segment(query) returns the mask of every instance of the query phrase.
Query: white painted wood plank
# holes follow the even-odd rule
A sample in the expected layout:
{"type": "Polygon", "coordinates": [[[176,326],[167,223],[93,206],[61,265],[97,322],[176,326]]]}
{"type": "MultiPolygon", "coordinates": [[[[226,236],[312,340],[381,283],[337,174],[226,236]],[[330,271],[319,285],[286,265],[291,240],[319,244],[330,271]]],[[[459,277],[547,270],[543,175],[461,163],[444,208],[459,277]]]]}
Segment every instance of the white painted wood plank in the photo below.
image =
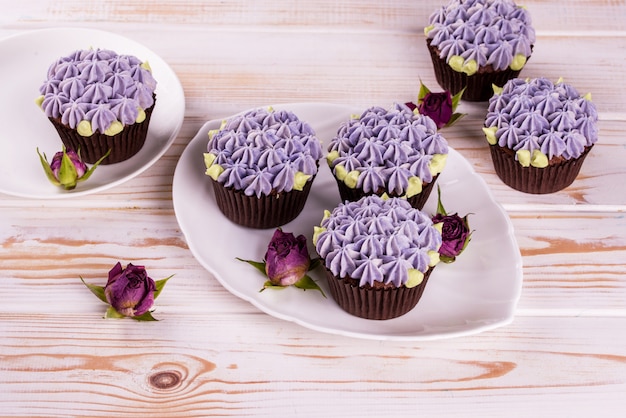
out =
{"type": "MultiPolygon", "coordinates": [[[[289,29],[324,27],[339,30],[386,30],[410,32],[420,32],[427,23],[429,15],[448,1],[442,0],[435,2],[399,2],[391,0],[334,1],[330,0],[302,0],[292,1],[288,4],[274,0],[239,0],[224,2],[208,2],[200,0],[190,0],[173,2],[132,0],[117,0],[97,1],[86,4],[79,0],[28,0],[12,4],[0,17],[0,24],[38,25],[42,22],[58,25],[96,25],[105,23],[109,26],[134,26],[146,24],[184,25],[192,29],[202,28],[208,25],[227,28],[231,30],[255,26],[277,26],[289,29]]],[[[605,0],[588,1],[572,0],[561,2],[544,2],[536,0],[518,1],[530,11],[534,26],[539,32],[590,33],[617,31],[625,31],[626,9],[622,3],[605,0]]]]}
{"type": "Polygon", "coordinates": [[[601,413],[603,417],[618,417],[623,411],[626,380],[625,336],[613,330],[624,329],[626,318],[520,318],[509,326],[480,336],[424,343],[363,341],[311,332],[296,325],[261,315],[178,315],[172,312],[159,324],[138,324],[132,321],[94,320],[73,316],[38,316],[34,319],[17,315],[2,318],[4,338],[0,342],[2,378],[0,382],[0,409],[20,415],[71,416],[107,416],[156,415],[166,417],[201,416],[319,416],[331,413],[351,417],[410,416],[467,416],[468,412],[487,417],[542,415],[580,417],[601,413]],[[37,338],[23,338],[24,332],[37,338]],[[91,342],[98,339],[97,349],[91,342]]]}
{"type": "MultiPolygon", "coordinates": [[[[167,309],[181,310],[191,314],[198,311],[248,313],[257,311],[228,293],[192,256],[171,210],[129,209],[100,209],[68,210],[62,207],[43,210],[36,208],[24,208],[16,213],[13,208],[0,209],[2,219],[0,240],[2,269],[0,284],[0,312],[44,314],[48,312],[92,315],[101,311],[101,304],[92,298],[79,280],[81,276],[91,282],[104,286],[109,269],[117,262],[146,265],[152,277],[156,279],[175,274],[167,292],[158,300],[167,309]]],[[[515,233],[523,258],[524,283],[519,308],[522,315],[549,315],[594,316],[612,314],[626,316],[626,264],[626,237],[622,213],[536,212],[513,212],[512,217],[515,233]]],[[[202,227],[202,220],[198,220],[198,227],[202,227]]]]}

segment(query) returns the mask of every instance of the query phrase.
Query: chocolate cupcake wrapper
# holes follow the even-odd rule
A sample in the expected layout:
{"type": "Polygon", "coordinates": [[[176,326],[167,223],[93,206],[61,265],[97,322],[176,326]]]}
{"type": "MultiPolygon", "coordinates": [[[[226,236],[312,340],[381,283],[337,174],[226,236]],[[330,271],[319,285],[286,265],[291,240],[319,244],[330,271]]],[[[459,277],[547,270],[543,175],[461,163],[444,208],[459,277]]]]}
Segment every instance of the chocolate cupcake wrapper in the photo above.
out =
{"type": "Polygon", "coordinates": [[[579,173],[582,165],[586,157],[593,146],[587,147],[581,156],[575,159],[563,161],[559,163],[542,168],[532,167],[534,166],[525,167],[521,166],[515,159],[515,155],[513,151],[496,145],[490,145],[490,149],[495,171],[501,180],[506,184],[514,189],[527,193],[536,194],[546,194],[555,192],[563,189],[571,185],[579,173]]]}
{"type": "Polygon", "coordinates": [[[327,279],[332,296],[342,309],[352,315],[366,319],[379,320],[385,320],[395,318],[406,314],[416,306],[423,294],[433,268],[430,268],[426,273],[421,284],[412,288],[400,287],[388,287],[384,288],[360,287],[357,280],[349,278],[345,279],[336,277],[326,268],[327,279]]]}
{"type": "MultiPolygon", "coordinates": [[[[356,188],[354,189],[350,188],[342,181],[335,177],[342,202],[347,201],[356,201],[365,196],[376,194],[372,192],[366,193],[361,189],[356,188]]],[[[427,201],[433,189],[435,183],[438,177],[437,174],[430,183],[424,185],[422,191],[418,194],[406,199],[411,205],[411,206],[419,210],[423,208],[427,201]]],[[[394,195],[388,193],[389,197],[394,197],[394,195]]],[[[378,194],[382,196],[382,193],[378,194]]]]}
{"type": "Polygon", "coordinates": [[[483,67],[476,73],[470,76],[464,73],[455,71],[447,64],[446,60],[439,57],[439,52],[437,48],[430,45],[430,40],[426,40],[431,57],[437,82],[443,88],[449,91],[454,95],[466,87],[461,100],[470,101],[486,101],[494,95],[492,84],[501,87],[509,80],[517,77],[521,70],[516,71],[509,69],[499,71],[487,70],[483,67]]]}
{"type": "Polygon", "coordinates": [[[277,194],[263,195],[258,199],[256,195],[248,196],[243,192],[231,188],[227,188],[215,181],[211,180],[216,201],[221,212],[230,220],[239,225],[251,228],[262,229],[279,227],[293,220],[302,212],[315,177],[312,177],[305,185],[302,191],[294,190],[277,194]]]}
{"type": "Polygon", "coordinates": [[[87,163],[92,164],[96,162],[110,150],[112,150],[108,157],[103,160],[101,164],[112,164],[126,160],[137,154],[144,144],[147,136],[150,121],[154,105],[145,110],[146,117],[143,122],[125,126],[121,132],[113,136],[106,135],[101,133],[95,133],[88,137],[81,136],[77,131],[62,123],[60,118],[49,118],[66,148],[79,152],[82,160],[87,163]]]}

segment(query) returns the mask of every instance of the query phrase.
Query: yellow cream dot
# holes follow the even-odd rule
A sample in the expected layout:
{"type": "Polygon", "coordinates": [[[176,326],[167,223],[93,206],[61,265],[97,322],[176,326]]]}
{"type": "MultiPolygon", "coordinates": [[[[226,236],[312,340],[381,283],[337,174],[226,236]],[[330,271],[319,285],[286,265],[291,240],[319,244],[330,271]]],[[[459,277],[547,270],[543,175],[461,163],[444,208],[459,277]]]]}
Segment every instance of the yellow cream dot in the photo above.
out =
{"type": "Polygon", "coordinates": [[[474,74],[478,71],[478,65],[477,61],[472,59],[473,60],[469,60],[462,65],[462,72],[463,72],[469,76],[473,75],[474,74]]]}
{"type": "Polygon", "coordinates": [[[429,261],[429,266],[432,267],[436,265],[440,262],[440,255],[438,251],[428,251],[429,261]]]}
{"type": "Polygon", "coordinates": [[[465,60],[460,56],[456,55],[449,58],[448,64],[454,71],[459,72],[463,72],[463,67],[465,60]]]}
{"type": "Polygon", "coordinates": [[[413,176],[408,179],[408,185],[407,190],[406,197],[409,198],[418,194],[421,193],[423,186],[423,182],[420,178],[416,176],[413,176]]]}
{"type": "Polygon", "coordinates": [[[428,166],[432,176],[436,176],[438,174],[442,172],[447,162],[448,154],[435,154],[430,161],[428,166]]]}
{"type": "Polygon", "coordinates": [[[218,164],[212,164],[211,167],[206,170],[206,175],[210,176],[213,180],[217,181],[219,177],[224,170],[224,168],[218,164]]]}
{"type": "Polygon", "coordinates": [[[336,165],[334,169],[335,171],[334,173],[336,178],[340,181],[343,181],[346,177],[348,173],[347,172],[344,166],[340,165],[336,165]]]}
{"type": "Polygon", "coordinates": [[[357,185],[358,179],[360,173],[358,171],[354,170],[350,172],[349,172],[345,178],[343,180],[347,187],[354,189],[357,185]]]}
{"type": "Polygon", "coordinates": [[[489,128],[483,127],[482,129],[484,133],[489,144],[494,145],[497,143],[497,139],[496,134],[497,128],[498,127],[494,126],[489,128]]]}
{"type": "Polygon", "coordinates": [[[83,120],[77,124],[77,131],[81,136],[88,137],[94,134],[93,133],[92,127],[90,122],[86,120],[83,120]]]}
{"type": "Polygon", "coordinates": [[[319,235],[327,229],[320,226],[314,226],[314,233],[312,239],[313,244],[314,246],[317,245],[317,241],[319,237],[319,235]]]}
{"type": "Polygon", "coordinates": [[[116,120],[111,123],[111,125],[105,130],[104,134],[109,136],[113,136],[118,134],[119,133],[124,129],[124,125],[119,121],[116,120]]]}
{"type": "Polygon", "coordinates": [[[35,104],[40,107],[42,107],[42,104],[44,100],[44,96],[42,94],[35,99],[35,104]]]}
{"type": "Polygon", "coordinates": [[[204,162],[207,169],[211,167],[217,157],[214,154],[210,153],[204,153],[204,162]]]}
{"type": "Polygon", "coordinates": [[[140,123],[142,122],[146,119],[146,115],[145,111],[141,108],[138,107],[138,114],[135,121],[136,123],[140,123]]]}
{"type": "Polygon", "coordinates": [[[516,54],[518,55],[515,55],[510,65],[510,67],[513,71],[517,71],[521,70],[524,66],[527,60],[526,56],[525,56],[521,54],[516,54]]]}
{"type": "Polygon", "coordinates": [[[518,150],[516,153],[518,160],[519,163],[524,167],[529,167],[531,158],[530,151],[526,150],[518,150]]]}
{"type": "Polygon", "coordinates": [[[295,173],[294,180],[294,184],[293,189],[295,190],[302,191],[309,178],[311,178],[311,175],[308,175],[302,172],[299,171],[295,173]]]}
{"type": "Polygon", "coordinates": [[[339,157],[339,152],[335,150],[329,153],[328,154],[326,158],[328,163],[331,164],[335,159],[339,157]]]}
{"type": "Polygon", "coordinates": [[[537,149],[533,151],[530,161],[530,165],[534,167],[540,168],[544,168],[548,166],[549,162],[549,161],[546,155],[541,152],[541,151],[537,149]]]}
{"type": "Polygon", "coordinates": [[[419,285],[423,282],[424,277],[424,273],[416,269],[409,269],[408,272],[408,279],[405,285],[407,288],[411,288],[415,287],[419,285]]]}

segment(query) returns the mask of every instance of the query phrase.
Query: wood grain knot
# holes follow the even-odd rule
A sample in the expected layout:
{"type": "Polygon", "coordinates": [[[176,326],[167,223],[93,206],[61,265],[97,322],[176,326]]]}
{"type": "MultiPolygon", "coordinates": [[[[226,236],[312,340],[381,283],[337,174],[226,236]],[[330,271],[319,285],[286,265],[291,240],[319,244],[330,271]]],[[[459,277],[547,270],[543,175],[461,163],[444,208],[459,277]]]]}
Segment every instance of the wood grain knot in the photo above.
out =
{"type": "Polygon", "coordinates": [[[173,370],[167,371],[160,371],[154,374],[149,377],[149,381],[150,385],[159,390],[170,390],[174,389],[179,386],[182,382],[183,375],[179,371],[173,370]]]}

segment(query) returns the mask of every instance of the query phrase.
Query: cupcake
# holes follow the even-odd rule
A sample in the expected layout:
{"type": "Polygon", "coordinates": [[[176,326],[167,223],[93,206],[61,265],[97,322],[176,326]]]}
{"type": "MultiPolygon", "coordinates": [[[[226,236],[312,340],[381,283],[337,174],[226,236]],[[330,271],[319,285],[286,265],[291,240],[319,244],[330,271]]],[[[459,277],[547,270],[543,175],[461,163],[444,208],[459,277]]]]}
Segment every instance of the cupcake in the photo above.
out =
{"type": "Polygon", "coordinates": [[[363,196],[375,194],[406,198],[416,209],[421,209],[427,201],[436,180],[446,163],[448,152],[448,144],[444,137],[438,133],[436,123],[430,118],[413,111],[405,105],[395,104],[390,111],[380,107],[372,107],[366,110],[359,116],[353,116],[339,127],[337,134],[331,141],[328,148],[327,161],[336,180],[342,201],[355,201],[363,196]]]}
{"type": "Polygon", "coordinates": [[[341,203],[331,212],[327,211],[319,227],[315,228],[313,242],[326,270],[331,294],[341,308],[351,314],[362,318],[382,320],[394,318],[405,314],[415,307],[422,296],[432,270],[439,261],[439,251],[442,241],[441,229],[433,225],[431,218],[413,207],[404,199],[394,198],[386,199],[373,195],[364,197],[357,201],[341,203]]]}
{"type": "Polygon", "coordinates": [[[204,158],[207,169],[206,173],[212,181],[214,194],[218,207],[227,218],[240,225],[253,228],[271,228],[281,226],[296,218],[303,209],[313,181],[318,171],[318,161],[322,155],[321,144],[311,126],[297,117],[294,113],[284,110],[274,110],[270,108],[252,110],[225,121],[219,130],[209,132],[209,141],[204,158]]]}
{"type": "Polygon", "coordinates": [[[535,42],[535,34],[528,11],[510,0],[451,0],[449,4],[434,12],[429,18],[429,24],[425,29],[426,40],[433,64],[436,78],[440,86],[454,94],[465,88],[462,99],[469,101],[487,101],[493,93],[492,84],[502,87],[507,80],[517,77],[531,55],[532,49],[535,42]]]}
{"type": "Polygon", "coordinates": [[[36,101],[41,107],[56,129],[66,148],[79,153],[83,161],[93,164],[110,151],[109,155],[101,163],[110,164],[126,160],[139,152],[145,141],[156,98],[155,92],[156,84],[148,64],[131,55],[119,55],[114,51],[103,49],[89,50],[78,50],[67,56],[60,58],[49,67],[46,80],[39,89],[40,95],[36,101]]]}
{"type": "Polygon", "coordinates": [[[578,174],[585,158],[597,140],[598,134],[597,122],[598,118],[595,106],[591,101],[590,94],[581,96],[575,88],[560,80],[555,84],[543,77],[530,80],[512,79],[490,99],[483,130],[490,145],[490,150],[496,173],[504,183],[517,190],[528,193],[541,194],[556,192],[570,185],[578,174]]]}

